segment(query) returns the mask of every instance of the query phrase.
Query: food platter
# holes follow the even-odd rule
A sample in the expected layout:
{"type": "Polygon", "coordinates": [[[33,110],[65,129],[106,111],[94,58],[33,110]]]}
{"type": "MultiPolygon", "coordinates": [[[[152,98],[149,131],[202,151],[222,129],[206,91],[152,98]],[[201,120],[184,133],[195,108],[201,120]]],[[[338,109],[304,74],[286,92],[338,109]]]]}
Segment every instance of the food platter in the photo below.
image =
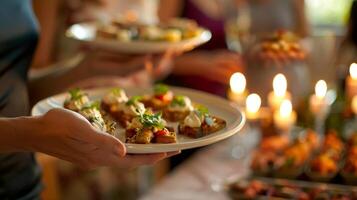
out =
{"type": "Polygon", "coordinates": [[[201,33],[195,37],[183,40],[177,42],[161,41],[121,41],[112,39],[104,38],[100,38],[96,37],[97,31],[100,24],[96,22],[88,22],[84,23],[80,23],[70,26],[66,32],[66,36],[70,38],[80,42],[85,43],[91,46],[127,54],[141,54],[162,53],[169,50],[174,51],[182,52],[191,50],[196,47],[200,45],[205,43],[211,39],[211,33],[206,29],[202,29],[201,33]]]}
{"type": "MultiPolygon", "coordinates": [[[[225,139],[239,132],[245,123],[245,116],[234,104],[222,98],[203,92],[185,88],[173,87],[169,88],[176,94],[188,96],[192,101],[206,106],[212,114],[219,116],[225,120],[226,124],[225,128],[211,134],[198,138],[191,138],[178,134],[176,143],[164,144],[142,144],[126,143],[127,151],[129,153],[141,154],[146,153],[168,152],[205,146],[225,139]]],[[[33,107],[32,112],[33,116],[44,114],[49,110],[53,108],[62,108],[66,98],[68,97],[68,93],[63,93],[45,99],[39,102],[33,107]]],[[[99,88],[97,89],[87,90],[85,91],[92,100],[100,100],[111,88],[99,88]]],[[[149,93],[154,89],[150,88],[124,88],[128,96],[132,96],[145,94],[149,93]]],[[[125,142],[125,129],[119,129],[115,136],[122,141],[125,142]]],[[[178,123],[169,122],[170,126],[177,128],[178,123]]]]}
{"type": "Polygon", "coordinates": [[[278,199],[282,200],[287,199],[353,199],[357,198],[357,187],[355,186],[336,184],[313,182],[304,181],[298,180],[278,179],[274,178],[258,177],[246,175],[245,177],[231,176],[220,185],[220,189],[228,193],[232,199],[278,199]]]}

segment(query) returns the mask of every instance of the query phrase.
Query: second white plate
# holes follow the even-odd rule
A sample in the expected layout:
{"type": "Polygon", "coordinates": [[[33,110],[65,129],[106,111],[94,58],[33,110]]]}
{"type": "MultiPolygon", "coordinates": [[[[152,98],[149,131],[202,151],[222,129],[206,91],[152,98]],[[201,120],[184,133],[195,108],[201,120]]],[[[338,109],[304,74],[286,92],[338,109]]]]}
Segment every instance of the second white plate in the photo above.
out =
{"type": "Polygon", "coordinates": [[[169,50],[181,52],[189,51],[202,44],[205,43],[211,39],[211,33],[206,28],[199,36],[177,42],[157,41],[136,41],[124,42],[117,40],[96,38],[96,33],[98,24],[94,22],[88,22],[86,23],[81,23],[72,25],[67,31],[66,36],[75,40],[85,43],[94,47],[96,47],[127,54],[143,54],[162,53],[169,50]]]}

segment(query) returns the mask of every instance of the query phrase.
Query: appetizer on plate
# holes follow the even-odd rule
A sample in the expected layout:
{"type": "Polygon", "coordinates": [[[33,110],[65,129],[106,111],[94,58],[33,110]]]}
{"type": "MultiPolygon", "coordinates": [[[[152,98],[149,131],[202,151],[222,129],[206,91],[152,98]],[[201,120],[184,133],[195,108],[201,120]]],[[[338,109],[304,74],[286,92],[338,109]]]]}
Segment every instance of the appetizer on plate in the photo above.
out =
{"type": "Polygon", "coordinates": [[[226,126],[226,121],[222,119],[215,116],[210,115],[207,108],[203,107],[204,106],[199,106],[198,108],[192,111],[185,117],[183,121],[180,122],[178,126],[178,133],[192,138],[199,138],[207,135],[221,130],[225,128],[226,126]]]}
{"type": "Polygon", "coordinates": [[[126,129],[126,142],[129,143],[145,144],[156,143],[176,143],[176,133],[170,128],[165,127],[166,123],[162,118],[160,113],[153,114],[147,113],[143,113],[138,116],[132,119],[131,123],[129,123],[126,129]]]}
{"type": "Polygon", "coordinates": [[[95,128],[101,131],[113,134],[116,128],[116,124],[113,122],[109,120],[105,120],[102,115],[99,109],[99,102],[93,102],[88,104],[87,103],[84,107],[83,106],[79,112],[79,114],[80,114],[86,118],[95,128]]]}
{"type": "Polygon", "coordinates": [[[129,101],[127,97],[122,89],[114,89],[105,96],[103,97],[102,104],[102,108],[112,116],[121,126],[125,128],[130,121],[135,117],[141,113],[143,113],[146,111],[145,107],[143,103],[139,102],[140,97],[139,96],[135,96],[129,99],[129,101]]]}
{"type": "Polygon", "coordinates": [[[104,96],[103,97],[101,103],[101,108],[105,111],[109,113],[116,112],[118,107],[120,107],[119,104],[125,104],[128,100],[128,98],[124,90],[120,88],[113,88],[104,96]]]}
{"type": "Polygon", "coordinates": [[[173,95],[174,96],[172,91],[170,91],[169,86],[168,86],[164,84],[156,84],[154,87],[154,95],[147,95],[140,99],[140,101],[144,103],[145,107],[151,108],[154,110],[160,110],[164,108],[170,104],[173,99],[173,95]]]}
{"type": "Polygon", "coordinates": [[[190,99],[186,96],[176,95],[178,96],[174,96],[173,100],[171,102],[163,111],[163,115],[164,119],[169,120],[167,121],[175,122],[184,120],[185,118],[193,109],[192,103],[190,99]]]}
{"type": "Polygon", "coordinates": [[[136,21],[131,20],[115,19],[109,24],[102,25],[98,27],[96,37],[99,38],[115,39],[119,41],[127,42],[134,41],[155,41],[178,42],[187,39],[197,37],[204,31],[194,21],[185,19],[177,19],[169,21],[168,23],[156,25],[141,24],[136,21]]]}
{"type": "Polygon", "coordinates": [[[79,89],[71,89],[73,90],[69,90],[69,96],[65,101],[63,107],[64,105],[64,108],[77,112],[81,110],[83,106],[84,106],[89,103],[89,99],[87,95],[82,91],[79,89]]]}

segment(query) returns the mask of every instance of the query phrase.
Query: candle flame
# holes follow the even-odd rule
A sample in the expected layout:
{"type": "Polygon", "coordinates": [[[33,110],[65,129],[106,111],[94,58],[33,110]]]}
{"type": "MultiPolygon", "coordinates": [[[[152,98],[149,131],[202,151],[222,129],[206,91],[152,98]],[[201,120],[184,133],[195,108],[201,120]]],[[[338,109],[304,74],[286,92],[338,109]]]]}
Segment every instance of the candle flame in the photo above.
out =
{"type": "Polygon", "coordinates": [[[350,66],[349,70],[350,74],[350,75],[353,79],[357,79],[357,63],[352,63],[350,66]]]}
{"type": "Polygon", "coordinates": [[[259,95],[254,93],[252,94],[250,94],[246,99],[246,107],[247,111],[253,113],[258,112],[259,108],[260,110],[261,103],[261,99],[259,95]]]}
{"type": "Polygon", "coordinates": [[[280,97],[284,96],[287,90],[287,82],[286,77],[282,74],[280,73],[276,75],[273,80],[273,87],[274,93],[276,96],[280,96],[280,97]]]}
{"type": "Polygon", "coordinates": [[[353,114],[357,114],[357,95],[355,95],[352,99],[351,107],[353,112],[355,113],[353,114]]]}
{"type": "Polygon", "coordinates": [[[279,112],[282,117],[289,117],[291,115],[292,109],[292,104],[290,100],[285,100],[281,103],[280,107],[279,112]]]}
{"type": "Polygon", "coordinates": [[[315,93],[318,98],[324,98],[326,94],[327,90],[327,85],[325,81],[324,80],[320,80],[316,83],[315,88],[315,93]]]}
{"type": "Polygon", "coordinates": [[[230,79],[230,86],[232,91],[236,93],[243,93],[246,87],[246,80],[245,76],[241,73],[239,72],[237,72],[233,74],[230,79]]]}

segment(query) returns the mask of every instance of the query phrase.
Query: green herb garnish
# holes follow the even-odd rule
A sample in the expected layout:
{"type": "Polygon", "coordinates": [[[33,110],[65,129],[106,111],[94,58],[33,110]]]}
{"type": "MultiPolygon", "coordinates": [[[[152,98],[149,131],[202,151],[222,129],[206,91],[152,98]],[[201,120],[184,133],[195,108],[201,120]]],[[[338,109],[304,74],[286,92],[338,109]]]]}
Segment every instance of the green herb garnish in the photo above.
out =
{"type": "Polygon", "coordinates": [[[126,105],[127,105],[130,106],[128,105],[133,105],[142,99],[142,96],[134,96],[130,98],[126,103],[126,105]]]}
{"type": "Polygon", "coordinates": [[[161,115],[161,113],[151,114],[144,113],[139,115],[140,123],[143,124],[144,127],[155,127],[161,129],[165,128],[164,127],[163,121],[161,115]]]}
{"type": "Polygon", "coordinates": [[[156,84],[154,87],[154,93],[157,95],[159,95],[167,93],[169,90],[169,86],[168,86],[164,84],[156,84]]]}
{"type": "Polygon", "coordinates": [[[69,89],[69,93],[71,97],[71,100],[77,100],[84,96],[84,94],[79,88],[75,88],[70,90],[69,89]]]}
{"type": "Polygon", "coordinates": [[[177,106],[181,107],[186,106],[186,103],[184,99],[184,96],[178,95],[180,96],[175,96],[171,103],[172,106],[177,106]]]}
{"type": "Polygon", "coordinates": [[[208,108],[202,105],[198,105],[197,107],[196,105],[196,111],[198,115],[202,116],[206,116],[210,113],[209,112],[208,108]]]}
{"type": "Polygon", "coordinates": [[[99,110],[100,106],[100,102],[99,101],[96,101],[89,103],[83,106],[82,109],[82,110],[93,109],[99,110]]]}
{"type": "Polygon", "coordinates": [[[112,93],[117,96],[120,95],[120,94],[122,90],[121,88],[113,88],[109,91],[112,93]]]}

